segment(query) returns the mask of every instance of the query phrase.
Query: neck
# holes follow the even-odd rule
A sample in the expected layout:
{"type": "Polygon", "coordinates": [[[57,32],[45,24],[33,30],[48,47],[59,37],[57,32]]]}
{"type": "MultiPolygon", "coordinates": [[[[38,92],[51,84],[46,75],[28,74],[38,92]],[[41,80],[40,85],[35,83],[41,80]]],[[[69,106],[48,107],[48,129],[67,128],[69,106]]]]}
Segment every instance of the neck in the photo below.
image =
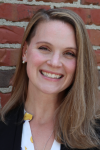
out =
{"type": "Polygon", "coordinates": [[[53,120],[54,118],[54,114],[57,107],[57,95],[51,94],[46,94],[34,89],[30,90],[29,88],[28,92],[27,97],[25,104],[25,110],[33,115],[35,120],[37,121],[35,122],[41,123],[39,124],[47,123],[53,120]]]}

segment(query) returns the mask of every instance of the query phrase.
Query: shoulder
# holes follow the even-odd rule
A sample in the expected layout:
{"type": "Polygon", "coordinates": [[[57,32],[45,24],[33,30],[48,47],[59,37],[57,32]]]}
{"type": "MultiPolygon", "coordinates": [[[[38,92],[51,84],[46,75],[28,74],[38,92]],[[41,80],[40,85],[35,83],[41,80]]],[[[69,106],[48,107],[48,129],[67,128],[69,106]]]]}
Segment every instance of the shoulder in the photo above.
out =
{"type": "Polygon", "coordinates": [[[96,120],[95,130],[98,137],[100,140],[100,119],[96,120]]]}
{"type": "MultiPolygon", "coordinates": [[[[100,140],[100,119],[95,120],[96,122],[95,127],[94,125],[95,131],[96,133],[99,140],[100,140]]],[[[63,144],[61,144],[61,149],[59,150],[80,150],[82,149],[75,148],[71,148],[67,146],[66,146],[63,144]]],[[[84,148],[83,146],[82,150],[100,150],[100,148],[95,148],[97,147],[91,148],[84,149],[84,148]]],[[[99,146],[100,146],[100,145],[99,144],[99,146]]]]}
{"type": "Polygon", "coordinates": [[[12,110],[6,115],[5,120],[6,123],[5,123],[0,120],[0,150],[8,150],[6,149],[12,150],[15,148],[13,147],[14,145],[17,147],[20,146],[21,137],[23,122],[23,116],[24,108],[23,106],[20,106],[16,107],[16,108],[12,110]],[[16,146],[16,142],[17,142],[17,146],[16,146]]]}
{"type": "Polygon", "coordinates": [[[63,144],[61,144],[61,149],[59,150],[100,150],[100,149],[96,148],[90,148],[86,149],[82,148],[84,149],[73,148],[67,147],[63,144]]]}
{"type": "Polygon", "coordinates": [[[11,124],[16,123],[17,120],[17,122],[22,120],[23,119],[24,109],[24,105],[23,104],[19,106],[18,106],[7,113],[5,117],[5,122],[2,121],[0,117],[0,128],[2,126],[6,126],[11,124]]]}

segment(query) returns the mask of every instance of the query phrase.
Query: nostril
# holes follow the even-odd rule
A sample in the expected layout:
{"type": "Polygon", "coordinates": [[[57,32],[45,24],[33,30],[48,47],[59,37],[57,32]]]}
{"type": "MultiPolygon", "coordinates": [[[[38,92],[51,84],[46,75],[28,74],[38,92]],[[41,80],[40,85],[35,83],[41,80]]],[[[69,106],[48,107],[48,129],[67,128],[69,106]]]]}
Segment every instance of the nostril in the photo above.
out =
{"type": "Polygon", "coordinates": [[[54,58],[56,59],[52,58],[54,59],[47,60],[47,64],[52,66],[53,67],[61,67],[62,65],[62,64],[60,60],[61,59],[54,58]]]}

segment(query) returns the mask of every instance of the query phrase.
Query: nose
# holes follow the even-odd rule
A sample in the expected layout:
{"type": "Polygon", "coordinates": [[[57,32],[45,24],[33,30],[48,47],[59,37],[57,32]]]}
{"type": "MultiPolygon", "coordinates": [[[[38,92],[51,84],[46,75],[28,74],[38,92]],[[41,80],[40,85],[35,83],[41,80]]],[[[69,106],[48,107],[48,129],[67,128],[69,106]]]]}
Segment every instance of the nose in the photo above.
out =
{"type": "Polygon", "coordinates": [[[55,53],[56,54],[53,54],[49,60],[48,59],[47,64],[53,67],[61,67],[62,65],[61,59],[59,54],[55,53]]]}

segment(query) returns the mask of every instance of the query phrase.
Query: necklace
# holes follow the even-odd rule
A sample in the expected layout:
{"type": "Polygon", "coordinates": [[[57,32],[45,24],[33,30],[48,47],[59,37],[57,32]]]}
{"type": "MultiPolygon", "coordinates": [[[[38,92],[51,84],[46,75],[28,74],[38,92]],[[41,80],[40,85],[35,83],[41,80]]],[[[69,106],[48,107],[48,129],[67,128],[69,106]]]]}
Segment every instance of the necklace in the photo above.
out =
{"type": "MultiPolygon", "coordinates": [[[[54,130],[53,129],[49,137],[44,146],[43,150],[45,150],[46,146],[52,135],[54,130]]],[[[33,137],[32,136],[34,144],[34,149],[37,150],[38,150],[38,149],[36,145],[33,137]]]]}
{"type": "MultiPolygon", "coordinates": [[[[33,116],[32,115],[28,113],[24,110],[25,112],[24,116],[24,120],[32,120],[33,116]]],[[[53,129],[49,137],[44,146],[43,150],[45,150],[47,144],[52,135],[54,130],[53,129]]],[[[32,137],[34,144],[34,149],[37,150],[38,150],[38,149],[35,143],[33,136],[32,137]]]]}

